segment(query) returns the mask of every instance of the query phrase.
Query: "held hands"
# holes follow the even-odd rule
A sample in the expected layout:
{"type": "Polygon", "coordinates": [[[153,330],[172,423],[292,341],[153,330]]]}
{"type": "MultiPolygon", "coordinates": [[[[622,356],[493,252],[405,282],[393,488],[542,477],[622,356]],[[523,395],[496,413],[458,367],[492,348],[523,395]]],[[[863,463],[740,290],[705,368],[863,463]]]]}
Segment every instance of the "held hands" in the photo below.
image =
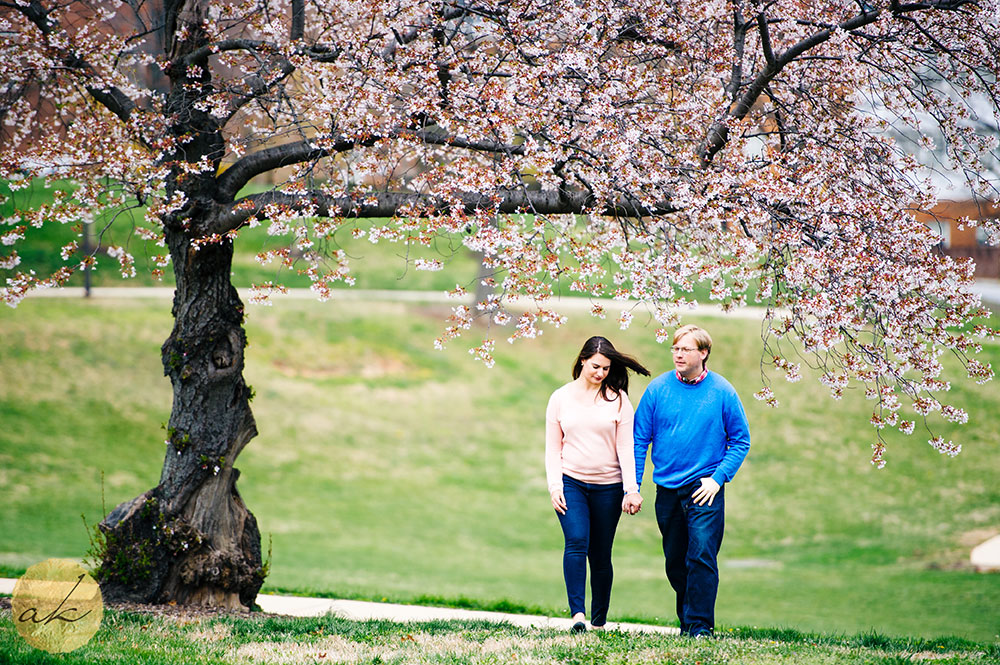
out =
{"type": "Polygon", "coordinates": [[[710,507],[721,487],[714,479],[708,477],[701,479],[701,487],[696,490],[692,495],[693,501],[698,505],[703,505],[707,502],[710,507]]]}
{"type": "Polygon", "coordinates": [[[552,505],[557,512],[562,515],[566,515],[567,506],[564,494],[562,490],[553,490],[549,492],[552,505]]]}
{"type": "Polygon", "coordinates": [[[640,511],[643,500],[639,493],[632,493],[624,496],[622,504],[622,511],[629,515],[634,515],[640,511]]]}
{"type": "MultiPolygon", "coordinates": [[[[622,502],[622,511],[632,516],[640,511],[643,500],[640,494],[636,493],[625,495],[622,502]]],[[[550,499],[553,507],[560,515],[566,515],[567,507],[564,494],[562,490],[554,490],[550,492],[550,499]]]]}

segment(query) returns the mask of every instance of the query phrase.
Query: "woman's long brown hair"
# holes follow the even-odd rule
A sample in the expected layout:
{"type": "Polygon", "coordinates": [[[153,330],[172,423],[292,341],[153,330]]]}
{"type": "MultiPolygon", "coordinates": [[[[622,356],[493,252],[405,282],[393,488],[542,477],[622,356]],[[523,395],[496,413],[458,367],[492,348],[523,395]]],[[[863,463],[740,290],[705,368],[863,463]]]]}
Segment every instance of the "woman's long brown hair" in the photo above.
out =
{"type": "Polygon", "coordinates": [[[603,398],[607,401],[618,399],[621,392],[628,393],[628,371],[631,370],[648,377],[651,373],[633,357],[618,352],[610,341],[600,336],[593,336],[586,341],[574,363],[572,374],[574,380],[580,376],[583,362],[597,354],[605,355],[610,361],[610,367],[608,373],[602,382],[600,390],[603,398]],[[614,393],[614,397],[609,399],[608,390],[614,393]]]}

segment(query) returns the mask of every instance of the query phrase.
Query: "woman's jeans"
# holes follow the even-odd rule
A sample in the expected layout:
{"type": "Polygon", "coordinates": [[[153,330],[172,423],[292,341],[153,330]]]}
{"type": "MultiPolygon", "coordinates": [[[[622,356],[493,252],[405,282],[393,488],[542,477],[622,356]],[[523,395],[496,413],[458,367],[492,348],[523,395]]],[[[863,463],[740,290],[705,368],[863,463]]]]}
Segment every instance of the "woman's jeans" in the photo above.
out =
{"type": "Polygon", "coordinates": [[[719,581],[717,558],[721,545],[724,527],[724,486],[715,496],[711,506],[706,504],[699,506],[690,497],[699,486],[700,482],[673,489],[656,485],[655,513],[662,539],[666,575],[676,594],[676,608],[682,634],[694,635],[712,634],[714,630],[714,611],[719,581]]]}
{"type": "Polygon", "coordinates": [[[564,533],[565,541],[563,569],[571,615],[585,612],[585,592],[588,558],[590,563],[592,600],[591,609],[591,625],[600,626],[606,624],[613,578],[611,555],[615,532],[622,512],[623,486],[622,482],[611,484],[590,484],[563,475],[566,515],[557,514],[564,533]]]}

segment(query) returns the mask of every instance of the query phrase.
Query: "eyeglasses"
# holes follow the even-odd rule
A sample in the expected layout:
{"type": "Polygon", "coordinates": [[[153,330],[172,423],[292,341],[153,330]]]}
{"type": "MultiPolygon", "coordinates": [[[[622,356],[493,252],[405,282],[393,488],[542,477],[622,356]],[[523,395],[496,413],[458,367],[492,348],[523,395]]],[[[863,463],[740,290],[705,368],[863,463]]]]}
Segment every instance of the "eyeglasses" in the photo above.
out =
{"type": "Polygon", "coordinates": [[[694,351],[698,351],[700,349],[694,348],[677,346],[673,346],[669,349],[674,353],[686,353],[684,354],[690,353],[694,351]]]}

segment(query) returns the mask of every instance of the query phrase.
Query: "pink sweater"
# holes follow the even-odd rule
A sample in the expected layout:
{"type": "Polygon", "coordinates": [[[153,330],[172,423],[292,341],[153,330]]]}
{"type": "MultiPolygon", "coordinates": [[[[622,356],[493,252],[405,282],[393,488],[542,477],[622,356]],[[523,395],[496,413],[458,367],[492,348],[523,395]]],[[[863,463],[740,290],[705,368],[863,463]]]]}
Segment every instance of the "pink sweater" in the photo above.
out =
{"type": "Polygon", "coordinates": [[[609,402],[597,393],[596,399],[580,394],[579,387],[572,382],[557,389],[550,398],[546,411],[546,443],[545,464],[549,492],[563,489],[562,474],[587,483],[608,484],[623,482],[625,493],[638,490],[635,475],[633,428],[633,408],[626,394],[621,392],[621,399],[609,402]],[[623,477],[622,469],[630,470],[623,477]]]}

